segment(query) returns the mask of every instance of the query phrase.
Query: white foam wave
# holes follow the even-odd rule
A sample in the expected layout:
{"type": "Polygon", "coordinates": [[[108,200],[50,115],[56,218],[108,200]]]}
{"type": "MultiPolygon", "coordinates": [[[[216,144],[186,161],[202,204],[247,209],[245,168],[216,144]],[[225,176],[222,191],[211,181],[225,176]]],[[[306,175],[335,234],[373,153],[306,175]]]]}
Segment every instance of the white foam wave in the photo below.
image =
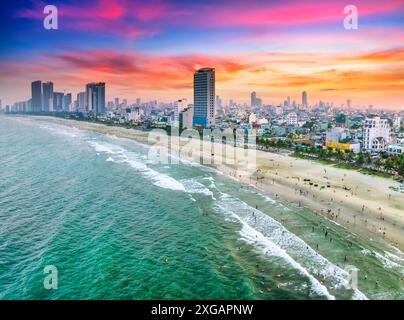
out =
{"type": "MultiPolygon", "coordinates": [[[[305,275],[309,274],[314,289],[331,299],[332,295],[322,287],[320,282],[312,275],[326,279],[331,289],[344,289],[344,285],[348,277],[348,273],[344,270],[335,265],[319,254],[301,239],[289,231],[281,224],[269,216],[258,210],[253,208],[244,202],[226,194],[223,194],[220,201],[215,205],[224,213],[231,215],[242,223],[244,230],[241,231],[245,239],[247,230],[254,236],[263,237],[260,242],[266,245],[269,251],[284,258],[305,275]],[[254,228],[250,227],[254,224],[254,228]]],[[[360,291],[355,288],[352,299],[366,299],[366,296],[360,291]]]]}
{"type": "Polygon", "coordinates": [[[62,126],[54,124],[51,125],[41,124],[40,123],[39,128],[44,129],[54,134],[74,138],[80,137],[81,136],[83,132],[77,128],[71,127],[62,126]]]}
{"type": "Polygon", "coordinates": [[[404,273],[404,267],[403,265],[404,259],[396,255],[386,251],[384,251],[385,255],[382,254],[378,252],[374,251],[373,252],[365,248],[361,250],[362,254],[367,255],[372,255],[376,257],[382,264],[385,268],[397,268],[401,269],[402,273],[404,273]]]}
{"type": "Polygon", "coordinates": [[[153,183],[155,185],[159,187],[172,190],[183,191],[185,192],[185,188],[180,182],[169,176],[165,174],[159,172],[150,168],[139,160],[140,155],[130,152],[119,146],[112,144],[102,142],[92,141],[88,141],[89,145],[93,147],[97,152],[101,152],[113,155],[118,155],[120,158],[118,163],[127,163],[133,168],[140,172],[146,177],[150,179],[153,183]]]}
{"type": "Polygon", "coordinates": [[[180,182],[184,185],[186,192],[190,193],[199,194],[204,194],[204,195],[212,197],[213,200],[217,200],[214,197],[213,192],[207,188],[201,183],[194,179],[185,179],[180,182]]]}

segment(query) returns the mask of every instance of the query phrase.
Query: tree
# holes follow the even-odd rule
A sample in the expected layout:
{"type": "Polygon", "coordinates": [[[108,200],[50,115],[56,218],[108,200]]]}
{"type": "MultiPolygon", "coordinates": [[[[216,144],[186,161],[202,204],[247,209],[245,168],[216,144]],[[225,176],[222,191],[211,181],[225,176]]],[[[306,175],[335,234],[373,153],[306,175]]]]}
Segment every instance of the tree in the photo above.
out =
{"type": "Polygon", "coordinates": [[[378,158],[375,162],[375,166],[377,170],[378,169],[381,167],[382,163],[383,162],[379,159],[378,158]]]}
{"type": "Polygon", "coordinates": [[[359,153],[356,159],[356,163],[360,166],[362,166],[363,165],[365,160],[364,157],[363,153],[359,153]]]}
{"type": "Polygon", "coordinates": [[[384,166],[387,171],[390,172],[394,167],[394,163],[392,159],[387,159],[385,162],[384,166]]]}

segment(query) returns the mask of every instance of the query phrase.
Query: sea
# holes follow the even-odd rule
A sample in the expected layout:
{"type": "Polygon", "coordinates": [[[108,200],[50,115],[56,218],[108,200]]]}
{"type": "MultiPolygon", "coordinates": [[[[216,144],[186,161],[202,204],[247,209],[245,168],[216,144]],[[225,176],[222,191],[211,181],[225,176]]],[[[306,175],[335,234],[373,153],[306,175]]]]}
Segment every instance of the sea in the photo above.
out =
{"type": "Polygon", "coordinates": [[[0,299],[107,299],[241,299],[277,300],[302,299],[404,299],[404,254],[397,248],[376,237],[367,239],[304,207],[264,194],[253,186],[241,183],[212,168],[188,161],[177,164],[161,164],[148,160],[149,146],[129,140],[32,118],[1,115],[0,120],[0,299]],[[54,287],[46,285],[51,273],[54,287]]]}

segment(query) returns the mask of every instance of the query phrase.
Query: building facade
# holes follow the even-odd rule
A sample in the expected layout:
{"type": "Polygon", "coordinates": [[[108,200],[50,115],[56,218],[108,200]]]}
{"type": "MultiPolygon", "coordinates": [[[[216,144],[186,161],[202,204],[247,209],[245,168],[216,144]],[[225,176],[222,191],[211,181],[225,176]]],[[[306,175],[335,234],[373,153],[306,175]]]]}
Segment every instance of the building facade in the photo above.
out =
{"type": "Polygon", "coordinates": [[[35,81],[31,83],[31,87],[32,99],[31,97],[32,105],[32,112],[41,112],[42,110],[42,82],[40,81],[35,81]]]}
{"type": "Polygon", "coordinates": [[[175,102],[174,113],[173,117],[172,126],[179,127],[179,115],[187,106],[187,99],[183,98],[183,99],[178,100],[175,102]]]}
{"type": "Polygon", "coordinates": [[[185,109],[179,114],[179,125],[181,129],[188,129],[192,128],[193,124],[193,115],[194,113],[193,108],[194,107],[190,106],[185,109]]]}
{"type": "Polygon", "coordinates": [[[215,123],[216,110],[215,107],[215,68],[203,68],[198,70],[194,74],[194,105],[193,126],[198,127],[205,128],[213,126],[215,123]]]}
{"type": "Polygon", "coordinates": [[[43,111],[46,112],[52,112],[53,110],[53,99],[54,87],[52,82],[48,81],[48,82],[42,84],[43,94],[43,111]]]}
{"type": "Polygon", "coordinates": [[[86,111],[91,113],[95,115],[100,115],[105,113],[105,83],[100,82],[102,83],[90,83],[86,85],[86,111]]]}
{"type": "Polygon", "coordinates": [[[379,152],[385,150],[390,141],[390,125],[387,119],[383,119],[377,116],[378,117],[370,117],[365,119],[364,129],[363,134],[363,148],[368,151],[379,152]]]}
{"type": "Polygon", "coordinates": [[[297,114],[295,112],[291,112],[287,114],[286,119],[286,124],[289,125],[293,126],[297,126],[298,124],[297,114]]]}

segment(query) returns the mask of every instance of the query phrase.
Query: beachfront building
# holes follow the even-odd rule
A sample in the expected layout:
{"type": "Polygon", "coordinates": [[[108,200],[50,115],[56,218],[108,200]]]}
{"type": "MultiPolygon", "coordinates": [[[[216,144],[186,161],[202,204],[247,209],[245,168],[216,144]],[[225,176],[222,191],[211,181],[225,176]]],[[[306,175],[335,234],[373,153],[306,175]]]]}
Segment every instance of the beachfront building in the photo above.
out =
{"type": "Polygon", "coordinates": [[[194,115],[193,107],[191,106],[189,106],[179,113],[179,125],[181,129],[185,129],[192,128],[193,124],[193,113],[194,115]]]}
{"type": "Polygon", "coordinates": [[[215,68],[203,68],[197,70],[194,74],[194,105],[193,126],[201,128],[205,128],[213,126],[215,123],[215,117],[216,113],[215,106],[215,68]]]}
{"type": "Polygon", "coordinates": [[[56,112],[61,112],[63,111],[64,97],[64,93],[62,92],[54,92],[53,95],[53,111],[56,112]]]}
{"type": "Polygon", "coordinates": [[[102,83],[90,83],[86,85],[86,111],[93,113],[95,115],[100,115],[105,113],[105,83],[101,82],[102,83]]]}
{"type": "Polygon", "coordinates": [[[48,112],[52,112],[53,110],[53,95],[54,91],[53,83],[49,81],[47,82],[42,84],[43,98],[42,102],[43,104],[43,111],[48,112]]]}
{"type": "Polygon", "coordinates": [[[187,99],[185,98],[178,100],[175,102],[174,109],[173,120],[171,123],[171,125],[175,127],[179,127],[179,115],[187,106],[187,99]]]}
{"type": "Polygon", "coordinates": [[[41,112],[42,110],[42,82],[39,80],[31,83],[31,91],[32,111],[34,112],[41,112]]]}
{"type": "Polygon", "coordinates": [[[86,112],[86,92],[81,92],[77,94],[77,111],[80,112],[86,112]]]}
{"type": "Polygon", "coordinates": [[[70,93],[66,93],[68,94],[64,95],[63,106],[63,111],[66,112],[71,112],[73,111],[72,104],[72,94],[70,93]]]}
{"type": "Polygon", "coordinates": [[[377,152],[384,151],[390,141],[390,126],[387,119],[383,119],[378,116],[374,117],[370,117],[366,118],[363,130],[363,148],[368,151],[377,152]]]}

